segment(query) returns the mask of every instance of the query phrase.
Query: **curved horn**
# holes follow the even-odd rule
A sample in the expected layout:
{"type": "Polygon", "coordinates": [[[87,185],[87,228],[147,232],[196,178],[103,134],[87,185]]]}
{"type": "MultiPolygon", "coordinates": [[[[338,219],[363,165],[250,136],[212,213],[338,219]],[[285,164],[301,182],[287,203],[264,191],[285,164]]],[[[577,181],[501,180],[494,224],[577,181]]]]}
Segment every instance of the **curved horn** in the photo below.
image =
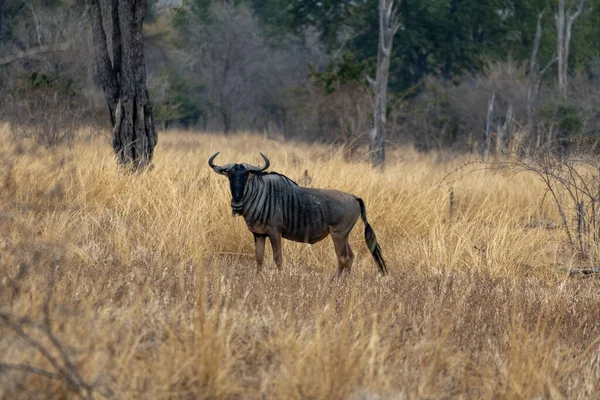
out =
{"type": "Polygon", "coordinates": [[[220,152],[217,152],[209,158],[208,163],[211,168],[217,173],[222,174],[227,174],[228,170],[235,164],[232,163],[222,166],[215,165],[213,162],[214,160],[220,152]]]}
{"type": "Polygon", "coordinates": [[[251,165],[252,164],[243,163],[243,166],[250,172],[251,172],[255,173],[264,171],[269,168],[270,164],[270,162],[268,158],[262,153],[259,154],[264,158],[265,164],[263,167],[259,167],[251,165]]]}

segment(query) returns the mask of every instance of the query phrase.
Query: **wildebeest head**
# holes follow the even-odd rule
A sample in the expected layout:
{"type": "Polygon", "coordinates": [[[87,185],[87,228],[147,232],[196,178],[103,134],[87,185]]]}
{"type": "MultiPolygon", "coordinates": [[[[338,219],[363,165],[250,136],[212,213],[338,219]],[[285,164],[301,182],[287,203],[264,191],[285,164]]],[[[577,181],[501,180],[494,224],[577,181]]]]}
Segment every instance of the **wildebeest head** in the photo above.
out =
{"type": "Polygon", "coordinates": [[[245,188],[248,178],[251,173],[258,173],[264,171],[269,167],[270,163],[269,159],[264,154],[260,153],[265,161],[265,165],[261,167],[254,166],[250,164],[244,163],[240,164],[232,163],[222,166],[215,165],[213,161],[219,153],[219,151],[209,158],[209,166],[217,173],[227,176],[229,180],[232,197],[231,204],[234,215],[241,214],[243,207],[243,197],[245,188]]]}

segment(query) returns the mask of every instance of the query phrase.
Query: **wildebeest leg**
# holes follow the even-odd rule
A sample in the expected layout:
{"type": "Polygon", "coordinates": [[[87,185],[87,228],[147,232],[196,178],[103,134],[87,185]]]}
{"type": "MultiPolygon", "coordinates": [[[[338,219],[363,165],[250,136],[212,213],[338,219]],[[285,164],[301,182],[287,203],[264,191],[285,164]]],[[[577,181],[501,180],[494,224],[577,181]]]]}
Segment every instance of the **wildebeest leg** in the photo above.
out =
{"type": "Polygon", "coordinates": [[[348,240],[346,240],[346,253],[348,258],[345,269],[348,275],[349,274],[350,274],[352,267],[354,258],[354,254],[351,248],[348,240]]]}
{"type": "Polygon", "coordinates": [[[347,234],[342,235],[332,233],[332,237],[334,244],[335,249],[338,260],[338,268],[336,278],[339,278],[344,270],[345,268],[349,274],[354,259],[354,255],[350,247],[347,234]]]}
{"type": "Polygon", "coordinates": [[[272,246],[274,260],[278,270],[282,270],[282,255],[281,238],[281,234],[279,233],[272,233],[274,234],[269,234],[269,238],[272,246]]]}
{"type": "Polygon", "coordinates": [[[261,271],[262,269],[264,257],[264,253],[266,237],[265,235],[258,234],[254,234],[255,245],[255,249],[256,269],[257,273],[261,271]]]}

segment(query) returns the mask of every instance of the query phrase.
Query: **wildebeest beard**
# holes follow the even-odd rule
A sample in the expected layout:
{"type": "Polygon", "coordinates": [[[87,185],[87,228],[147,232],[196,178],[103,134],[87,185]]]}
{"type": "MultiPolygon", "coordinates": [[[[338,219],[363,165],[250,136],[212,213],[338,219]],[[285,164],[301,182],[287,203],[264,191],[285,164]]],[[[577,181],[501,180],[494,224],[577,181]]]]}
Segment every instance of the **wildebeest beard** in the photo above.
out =
{"type": "Polygon", "coordinates": [[[232,216],[241,216],[243,211],[243,208],[233,208],[232,206],[232,216]]]}

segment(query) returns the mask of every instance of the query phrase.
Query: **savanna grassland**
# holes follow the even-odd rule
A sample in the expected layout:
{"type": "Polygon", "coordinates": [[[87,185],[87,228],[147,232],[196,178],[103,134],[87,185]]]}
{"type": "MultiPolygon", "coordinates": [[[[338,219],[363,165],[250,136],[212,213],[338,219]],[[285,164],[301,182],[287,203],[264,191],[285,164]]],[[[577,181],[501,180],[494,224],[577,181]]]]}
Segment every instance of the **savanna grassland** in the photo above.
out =
{"type": "Polygon", "coordinates": [[[87,398],[291,399],[594,398],[600,387],[600,283],[594,278],[569,277],[564,269],[580,262],[572,252],[561,229],[550,229],[561,220],[534,174],[470,169],[442,179],[468,160],[441,154],[420,154],[408,148],[389,150],[385,172],[373,171],[365,160],[347,160],[338,148],[270,140],[260,135],[240,134],[229,136],[173,132],[160,135],[152,171],[133,175],[118,170],[107,137],[82,134],[72,146],[48,150],[26,141],[11,141],[9,127],[3,127],[0,142],[0,398],[87,398]],[[216,151],[222,151],[216,162],[260,162],[259,150],[271,158],[272,169],[308,186],[341,189],[363,197],[391,274],[381,278],[364,242],[361,220],[350,237],[356,258],[351,275],[331,282],[337,264],[330,238],[313,246],[284,241],[284,268],[280,273],[274,268],[269,244],[264,272],[255,274],[253,239],[241,218],[231,216],[228,181],[208,168],[207,158],[216,151]],[[454,215],[449,212],[449,188],[454,189],[454,215]]]}

